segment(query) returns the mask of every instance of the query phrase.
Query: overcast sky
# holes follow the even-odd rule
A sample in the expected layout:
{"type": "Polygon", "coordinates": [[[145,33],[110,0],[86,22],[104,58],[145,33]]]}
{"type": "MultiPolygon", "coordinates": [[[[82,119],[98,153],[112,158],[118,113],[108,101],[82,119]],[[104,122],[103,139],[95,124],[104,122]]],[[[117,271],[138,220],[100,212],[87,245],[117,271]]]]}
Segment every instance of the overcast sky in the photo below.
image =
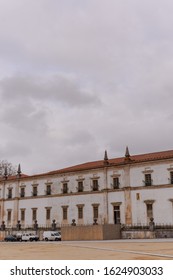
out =
{"type": "Polygon", "coordinates": [[[0,159],[7,160],[15,165],[21,164],[22,172],[26,174],[32,174],[45,172],[81,163],[102,159],[107,149],[109,158],[124,156],[127,144],[131,154],[138,154],[173,149],[173,0],[49,0],[0,0],[0,133],[0,159]]]}

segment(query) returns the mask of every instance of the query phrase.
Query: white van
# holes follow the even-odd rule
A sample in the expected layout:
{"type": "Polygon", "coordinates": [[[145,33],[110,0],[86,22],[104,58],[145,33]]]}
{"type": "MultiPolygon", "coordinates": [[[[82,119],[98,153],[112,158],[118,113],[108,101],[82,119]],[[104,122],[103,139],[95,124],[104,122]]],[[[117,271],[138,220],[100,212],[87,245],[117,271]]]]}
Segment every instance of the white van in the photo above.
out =
{"type": "Polygon", "coordinates": [[[51,231],[44,231],[43,234],[43,240],[46,241],[60,241],[61,239],[61,234],[59,232],[51,231]]]}

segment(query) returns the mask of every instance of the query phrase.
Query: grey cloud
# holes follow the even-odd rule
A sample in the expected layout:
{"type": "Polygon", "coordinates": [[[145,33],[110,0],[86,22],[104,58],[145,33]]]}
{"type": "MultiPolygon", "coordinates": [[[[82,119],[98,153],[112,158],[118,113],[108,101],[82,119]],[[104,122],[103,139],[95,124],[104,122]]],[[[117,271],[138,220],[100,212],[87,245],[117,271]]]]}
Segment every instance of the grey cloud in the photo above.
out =
{"type": "Polygon", "coordinates": [[[91,92],[87,90],[80,88],[79,84],[75,80],[64,77],[61,75],[55,75],[51,77],[37,77],[27,76],[29,77],[23,76],[16,76],[5,78],[0,81],[1,96],[2,100],[12,101],[13,103],[18,102],[29,100],[35,101],[43,101],[50,102],[63,103],[67,105],[76,107],[77,106],[97,105],[101,102],[98,97],[91,92]]]}
{"type": "Polygon", "coordinates": [[[44,110],[40,109],[35,109],[30,103],[30,107],[29,104],[18,104],[18,105],[11,107],[6,108],[5,112],[3,113],[1,117],[1,121],[7,123],[5,124],[11,126],[13,130],[16,129],[20,132],[21,131],[22,131],[28,134],[37,132],[38,135],[38,133],[43,134],[44,132],[47,128],[45,117],[46,117],[46,113],[44,110]]]}
{"type": "Polygon", "coordinates": [[[21,143],[21,141],[16,141],[16,139],[11,138],[13,139],[8,139],[6,143],[7,144],[2,147],[1,145],[1,158],[6,158],[10,160],[11,159],[14,157],[16,157],[16,152],[18,155],[18,160],[19,162],[22,154],[22,157],[28,157],[30,154],[32,150],[31,147],[26,147],[25,143],[21,143]]]}

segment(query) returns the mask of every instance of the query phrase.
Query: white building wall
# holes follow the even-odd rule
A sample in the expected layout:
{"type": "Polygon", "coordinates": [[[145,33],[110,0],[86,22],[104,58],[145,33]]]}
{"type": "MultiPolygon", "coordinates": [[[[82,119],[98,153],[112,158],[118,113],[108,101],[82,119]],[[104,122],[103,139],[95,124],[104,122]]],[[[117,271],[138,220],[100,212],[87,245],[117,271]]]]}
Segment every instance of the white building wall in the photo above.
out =
{"type": "Polygon", "coordinates": [[[122,169],[118,168],[110,168],[109,170],[108,168],[107,175],[107,180],[108,178],[107,183],[108,181],[107,186],[110,190],[111,189],[113,188],[113,179],[114,177],[118,177],[119,179],[119,184],[120,182],[119,188],[123,188],[125,186],[124,179],[124,170],[121,168],[122,169]]]}
{"type": "Polygon", "coordinates": [[[146,204],[145,201],[152,201],[153,199],[153,216],[155,223],[172,224],[173,224],[173,205],[170,199],[173,199],[173,187],[169,188],[154,188],[156,189],[146,187],[145,189],[139,190],[134,190],[131,192],[132,204],[132,215],[133,223],[136,224],[146,224],[147,222],[146,204]],[[138,196],[141,199],[137,199],[138,196]]]}
{"type": "Polygon", "coordinates": [[[144,182],[145,177],[144,176],[144,172],[149,173],[151,172],[151,176],[153,181],[153,185],[161,185],[170,183],[169,179],[170,177],[170,172],[168,169],[172,167],[173,167],[173,162],[171,161],[170,163],[158,162],[150,163],[150,162],[142,164],[131,166],[130,171],[130,175],[131,187],[136,187],[141,186],[141,187],[145,185],[144,182]]]}
{"type": "Polygon", "coordinates": [[[124,195],[124,191],[119,191],[119,190],[117,191],[109,192],[108,197],[108,209],[109,217],[109,221],[110,225],[112,222],[112,224],[114,223],[113,208],[113,204],[118,203],[120,203],[120,219],[122,224],[125,224],[125,206],[124,195]]]}
{"type": "Polygon", "coordinates": [[[104,215],[103,202],[103,194],[81,194],[79,195],[67,195],[63,196],[39,198],[27,199],[20,200],[19,207],[19,211],[22,209],[26,209],[26,220],[29,225],[33,224],[32,217],[32,209],[35,208],[37,209],[37,220],[39,224],[46,225],[46,207],[51,207],[51,223],[54,218],[58,224],[63,223],[62,216],[62,206],[68,206],[68,223],[72,223],[72,219],[78,220],[78,211],[77,204],[84,204],[84,216],[83,220],[84,224],[93,223],[93,209],[92,204],[99,204],[99,222],[102,223],[104,215]]]}
{"type": "MultiPolygon", "coordinates": [[[[82,221],[84,224],[93,223],[93,204],[99,204],[99,217],[98,222],[103,223],[107,221],[114,224],[113,209],[113,205],[118,202],[120,206],[121,223],[126,224],[127,204],[127,199],[125,199],[125,189],[130,186],[131,198],[132,223],[147,223],[146,200],[154,200],[153,205],[153,215],[155,223],[173,223],[173,203],[169,200],[173,198],[173,189],[171,185],[164,187],[169,183],[170,171],[173,166],[173,161],[163,161],[134,164],[129,164],[116,167],[104,167],[100,169],[83,171],[83,172],[60,174],[45,177],[37,176],[14,181],[6,180],[5,185],[4,219],[7,221],[7,210],[12,209],[13,213],[17,210],[17,200],[13,200],[15,196],[19,196],[21,187],[25,187],[25,197],[18,200],[18,218],[20,220],[21,209],[25,209],[25,224],[29,225],[33,224],[32,217],[32,209],[37,208],[37,220],[40,225],[46,225],[46,208],[51,208],[51,216],[50,223],[54,218],[58,224],[63,223],[62,216],[62,206],[68,206],[68,223],[70,224],[74,218],[78,223],[78,210],[77,205],[84,205],[83,211],[84,217],[82,221]],[[143,182],[144,178],[144,173],[148,170],[152,175],[153,183],[152,187],[145,187],[143,182]],[[118,176],[120,183],[119,190],[112,190],[113,177],[118,176]],[[92,191],[92,179],[98,179],[99,191],[92,191]],[[79,179],[83,180],[84,188],[84,192],[78,193],[77,187],[79,179]],[[68,181],[68,194],[62,194],[62,182],[68,181]],[[52,195],[46,196],[45,192],[47,183],[51,185],[52,195]],[[32,197],[33,185],[37,185],[38,193],[38,197],[32,197]],[[12,188],[13,199],[7,199],[9,188],[12,188]],[[162,187],[154,187],[162,185],[162,187]]],[[[0,184],[1,193],[0,201],[1,213],[3,204],[2,195],[4,182],[0,184]]],[[[17,219],[12,213],[13,218],[17,219]]]]}

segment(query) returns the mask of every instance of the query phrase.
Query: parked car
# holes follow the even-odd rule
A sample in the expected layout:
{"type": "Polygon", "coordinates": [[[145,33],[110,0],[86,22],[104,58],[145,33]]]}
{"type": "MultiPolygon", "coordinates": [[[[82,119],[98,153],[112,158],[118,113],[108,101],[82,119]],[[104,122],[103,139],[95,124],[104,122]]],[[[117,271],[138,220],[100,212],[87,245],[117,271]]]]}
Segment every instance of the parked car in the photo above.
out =
{"type": "Polygon", "coordinates": [[[13,242],[18,241],[16,236],[14,235],[9,235],[5,237],[4,240],[4,241],[9,242],[13,242]]]}
{"type": "Polygon", "coordinates": [[[60,241],[61,239],[61,234],[59,232],[51,231],[44,231],[43,234],[43,240],[46,241],[60,241]]]}
{"type": "Polygon", "coordinates": [[[38,241],[39,239],[38,235],[36,235],[32,233],[18,233],[17,235],[17,239],[20,241],[30,241],[30,242],[34,241],[38,241]]]}

